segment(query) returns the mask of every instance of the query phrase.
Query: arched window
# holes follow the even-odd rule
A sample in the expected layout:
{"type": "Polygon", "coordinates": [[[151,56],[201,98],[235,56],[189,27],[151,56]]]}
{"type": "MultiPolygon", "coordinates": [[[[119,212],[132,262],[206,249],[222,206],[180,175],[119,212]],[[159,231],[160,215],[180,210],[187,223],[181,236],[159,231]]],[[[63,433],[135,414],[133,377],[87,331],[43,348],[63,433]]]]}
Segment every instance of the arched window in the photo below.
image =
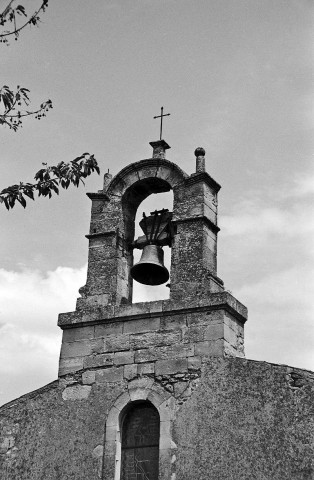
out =
{"type": "Polygon", "coordinates": [[[149,402],[134,402],[128,409],[122,423],[121,480],[158,480],[159,449],[160,421],[157,409],[149,402]]]}

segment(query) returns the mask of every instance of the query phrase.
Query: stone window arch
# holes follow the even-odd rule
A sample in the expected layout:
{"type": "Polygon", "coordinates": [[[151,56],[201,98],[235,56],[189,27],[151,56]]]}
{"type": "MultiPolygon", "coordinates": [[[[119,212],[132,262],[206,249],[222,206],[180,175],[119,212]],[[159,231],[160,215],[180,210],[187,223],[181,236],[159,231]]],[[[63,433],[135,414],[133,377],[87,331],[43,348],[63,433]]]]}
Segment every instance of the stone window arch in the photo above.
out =
{"type": "Polygon", "coordinates": [[[159,478],[170,478],[174,471],[176,463],[172,461],[176,447],[171,438],[172,422],[172,417],[175,407],[174,398],[168,394],[161,391],[159,393],[154,385],[145,385],[145,387],[138,386],[137,380],[135,380],[128,385],[128,391],[119,396],[109,411],[106,421],[102,479],[111,478],[115,480],[124,480],[121,473],[123,430],[123,423],[129,410],[139,402],[152,405],[158,413],[160,422],[159,439],[158,466],[159,478]]]}

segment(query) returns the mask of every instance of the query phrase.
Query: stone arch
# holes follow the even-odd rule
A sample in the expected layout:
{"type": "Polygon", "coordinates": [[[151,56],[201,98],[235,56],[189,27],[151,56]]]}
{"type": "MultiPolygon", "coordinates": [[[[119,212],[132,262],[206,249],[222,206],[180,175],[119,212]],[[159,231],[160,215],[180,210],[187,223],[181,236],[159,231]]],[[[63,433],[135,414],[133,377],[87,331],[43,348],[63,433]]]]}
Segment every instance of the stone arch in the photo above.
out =
{"type": "Polygon", "coordinates": [[[171,472],[171,459],[172,451],[176,448],[174,443],[171,439],[172,421],[175,400],[171,395],[164,392],[158,386],[153,384],[153,380],[143,378],[145,385],[139,387],[141,380],[135,380],[128,385],[128,390],[120,395],[113,404],[107,416],[105,432],[104,465],[103,474],[103,479],[107,478],[109,471],[114,480],[120,480],[121,460],[121,423],[125,412],[132,403],[140,400],[149,402],[157,409],[160,419],[159,467],[160,478],[170,478],[171,472]]]}
{"type": "MultiPolygon", "coordinates": [[[[164,180],[169,186],[168,190],[174,187],[189,177],[182,169],[172,162],[165,159],[156,158],[152,158],[133,163],[122,169],[117,175],[113,177],[107,189],[106,193],[110,196],[114,195],[123,196],[127,189],[140,180],[150,179],[148,178],[164,180]]],[[[148,194],[141,199],[145,199],[148,194]]]]}
{"type": "Polygon", "coordinates": [[[175,164],[165,159],[155,158],[144,160],[129,165],[120,171],[111,181],[106,192],[109,197],[119,197],[121,202],[123,219],[125,240],[128,242],[132,241],[134,236],[134,222],[137,209],[141,202],[146,199],[149,195],[174,190],[176,186],[182,184],[188,175],[175,164]]]}

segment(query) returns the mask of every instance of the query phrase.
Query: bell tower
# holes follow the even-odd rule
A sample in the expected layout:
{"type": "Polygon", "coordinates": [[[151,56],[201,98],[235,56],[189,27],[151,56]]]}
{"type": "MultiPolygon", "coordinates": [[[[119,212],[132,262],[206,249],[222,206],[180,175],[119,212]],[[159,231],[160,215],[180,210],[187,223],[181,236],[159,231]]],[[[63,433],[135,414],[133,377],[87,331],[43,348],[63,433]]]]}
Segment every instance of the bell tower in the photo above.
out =
{"type": "Polygon", "coordinates": [[[218,194],[220,186],[205,170],[205,152],[202,147],[195,150],[196,164],[195,173],[188,175],[178,166],[165,158],[169,145],[163,140],[149,143],[153,149],[152,157],[128,165],[113,177],[105,173],[102,191],[87,194],[92,202],[90,230],[86,236],[89,242],[88,268],[86,285],[80,289],[75,312],[59,314],[59,325],[63,331],[58,377],[68,385],[65,396],[86,395],[92,388],[115,392],[116,399],[111,405],[106,425],[104,459],[106,472],[102,478],[119,478],[121,453],[120,428],[125,409],[134,401],[151,401],[160,416],[160,459],[161,479],[170,478],[173,472],[173,450],[171,409],[186,400],[196,386],[204,364],[212,357],[244,356],[243,340],[247,309],[228,292],[217,275],[217,237],[219,230],[217,219],[218,194]],[[173,190],[173,212],[164,211],[148,212],[141,222],[143,235],[135,240],[135,216],[140,203],[151,194],[173,190]],[[154,285],[165,282],[170,282],[170,299],[132,304],[132,287],[134,281],[154,285]],[[162,248],[165,244],[171,246],[171,268],[169,273],[163,264],[162,248]],[[143,254],[139,263],[133,264],[133,248],[140,248],[143,254]]]}
{"type": "Polygon", "coordinates": [[[79,290],[83,298],[78,301],[79,308],[89,305],[117,305],[131,303],[132,295],[132,265],[135,272],[137,266],[133,267],[133,248],[145,248],[149,243],[148,236],[146,243],[141,239],[134,241],[134,220],[138,206],[148,195],[167,191],[172,189],[174,198],[173,212],[166,214],[144,218],[141,224],[153,223],[153,231],[149,231],[150,238],[154,233],[155,239],[151,238],[150,244],[161,246],[167,244],[171,246],[171,263],[170,300],[193,299],[224,290],[223,283],[217,276],[217,236],[219,229],[217,225],[217,196],[220,186],[205,170],[205,151],[201,148],[195,149],[196,163],[196,172],[189,176],[176,165],[165,159],[165,151],[171,147],[163,140],[150,143],[154,150],[152,158],[128,165],[112,179],[106,173],[103,191],[87,194],[92,201],[92,215],[89,235],[89,255],[87,281],[85,287],[79,290]]]}

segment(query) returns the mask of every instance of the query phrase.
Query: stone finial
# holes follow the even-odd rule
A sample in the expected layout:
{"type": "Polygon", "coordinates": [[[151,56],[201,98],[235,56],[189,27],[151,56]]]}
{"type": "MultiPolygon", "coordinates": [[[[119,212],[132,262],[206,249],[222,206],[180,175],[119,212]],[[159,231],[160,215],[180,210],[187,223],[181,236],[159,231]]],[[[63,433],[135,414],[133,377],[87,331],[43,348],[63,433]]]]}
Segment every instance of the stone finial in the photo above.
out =
{"type": "Polygon", "coordinates": [[[150,144],[153,148],[153,157],[151,158],[159,158],[164,159],[165,157],[165,151],[170,148],[172,148],[163,140],[157,140],[159,141],[150,142],[150,144]]]}
{"type": "Polygon", "coordinates": [[[109,173],[109,169],[108,172],[104,174],[103,189],[103,191],[106,191],[110,182],[111,182],[112,176],[113,175],[109,173]]]}
{"type": "Polygon", "coordinates": [[[196,157],[196,173],[206,172],[205,171],[205,149],[201,147],[199,147],[195,149],[194,153],[196,157]]]}

